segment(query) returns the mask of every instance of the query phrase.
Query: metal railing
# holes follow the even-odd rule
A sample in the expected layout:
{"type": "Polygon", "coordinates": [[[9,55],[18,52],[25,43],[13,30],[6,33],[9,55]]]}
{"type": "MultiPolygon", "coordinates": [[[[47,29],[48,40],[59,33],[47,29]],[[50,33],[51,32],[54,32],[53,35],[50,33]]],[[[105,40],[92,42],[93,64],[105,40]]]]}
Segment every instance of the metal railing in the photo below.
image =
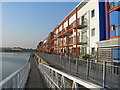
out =
{"type": "MultiPolygon", "coordinates": [[[[69,88],[70,88],[74,90],[76,88],[88,88],[93,89],[97,88],[98,89],[102,89],[102,87],[97,85],[84,80],[74,76],[68,74],[54,68],[47,65],[43,64],[39,62],[38,65],[39,70],[40,70],[44,77],[49,88],[54,88],[55,89],[56,87],[56,90],[58,89],[62,90],[60,89],[69,88]]],[[[37,57],[39,61],[40,58],[37,57]]]]}
{"type": "Polygon", "coordinates": [[[30,62],[29,62],[26,64],[21,68],[6,78],[0,82],[0,90],[4,88],[4,89],[7,88],[23,88],[27,80],[30,69],[30,62]]]}
{"type": "Polygon", "coordinates": [[[61,65],[64,69],[70,70],[72,72],[77,73],[77,74],[82,76],[86,78],[88,78],[95,81],[100,84],[104,86],[102,87],[115,88],[120,89],[120,66],[113,65],[107,62],[99,63],[101,62],[96,62],[91,60],[87,60],[77,59],[67,58],[63,56],[49,54],[43,53],[41,53],[37,54],[41,56],[39,57],[43,57],[42,58],[54,63],[61,65]]]}

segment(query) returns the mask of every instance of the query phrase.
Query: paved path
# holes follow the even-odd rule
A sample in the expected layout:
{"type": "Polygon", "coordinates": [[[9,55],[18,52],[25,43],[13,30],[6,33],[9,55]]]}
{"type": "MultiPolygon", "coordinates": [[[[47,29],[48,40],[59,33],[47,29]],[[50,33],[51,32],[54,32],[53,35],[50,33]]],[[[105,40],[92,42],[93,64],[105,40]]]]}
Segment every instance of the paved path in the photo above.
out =
{"type": "Polygon", "coordinates": [[[33,56],[31,55],[30,59],[31,65],[31,69],[28,80],[26,84],[26,87],[24,88],[47,88],[47,86],[44,80],[44,78],[41,73],[42,72],[39,72],[37,65],[33,56]]]}

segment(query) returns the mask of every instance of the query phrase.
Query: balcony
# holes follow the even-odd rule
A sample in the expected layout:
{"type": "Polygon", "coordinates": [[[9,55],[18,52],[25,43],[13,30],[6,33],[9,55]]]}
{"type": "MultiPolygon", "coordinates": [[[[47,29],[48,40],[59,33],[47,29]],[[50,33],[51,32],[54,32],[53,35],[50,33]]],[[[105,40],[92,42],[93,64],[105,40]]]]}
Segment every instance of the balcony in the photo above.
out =
{"type": "MultiPolygon", "coordinates": [[[[112,8],[116,7],[120,5],[120,1],[116,2],[118,1],[112,0],[111,1],[109,4],[109,9],[114,9],[112,8]]],[[[117,9],[116,10],[116,11],[120,11],[120,8],[119,8],[117,9]]]]}
{"type": "Polygon", "coordinates": [[[62,46],[62,43],[60,43],[60,46],[62,46]]]}
{"type": "MultiPolygon", "coordinates": [[[[87,27],[87,19],[78,19],[78,29],[82,29],[87,27]]],[[[73,28],[76,29],[76,28],[77,27],[73,28]]]]}
{"type": "Polygon", "coordinates": [[[68,36],[66,32],[64,35],[64,37],[67,37],[68,36]]]}
{"type": "Polygon", "coordinates": [[[76,21],[75,21],[69,25],[69,29],[70,28],[76,25],[76,21]]]}
{"type": "Polygon", "coordinates": [[[68,27],[65,27],[64,29],[65,31],[68,30],[68,27]]]}
{"type": "Polygon", "coordinates": [[[73,29],[71,30],[70,31],[70,35],[74,34],[73,33],[73,29]]]}
{"type": "Polygon", "coordinates": [[[78,20],[78,29],[81,29],[87,27],[87,19],[81,19],[83,20],[79,19],[78,20]]]}
{"type": "Polygon", "coordinates": [[[78,41],[79,39],[78,44],[80,45],[87,44],[87,36],[86,35],[82,35],[78,37],[78,41]]]}
{"type": "Polygon", "coordinates": [[[62,34],[62,29],[59,33],[59,35],[62,34]]]}
{"type": "Polygon", "coordinates": [[[74,39],[75,39],[75,37],[71,37],[73,38],[70,38],[70,43],[76,43],[74,39]]]}

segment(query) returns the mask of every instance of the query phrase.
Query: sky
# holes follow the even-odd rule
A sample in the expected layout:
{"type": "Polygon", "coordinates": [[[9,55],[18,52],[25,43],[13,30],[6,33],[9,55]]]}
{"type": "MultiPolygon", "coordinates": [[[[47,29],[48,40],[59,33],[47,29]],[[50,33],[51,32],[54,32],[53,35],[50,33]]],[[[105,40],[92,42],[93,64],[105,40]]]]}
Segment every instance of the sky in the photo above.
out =
{"type": "Polygon", "coordinates": [[[49,33],[67,16],[70,12],[71,11],[75,8],[78,3],[79,2],[3,2],[2,5],[2,42],[0,39],[0,43],[2,43],[2,46],[0,46],[1,47],[15,47],[32,48],[36,48],[37,44],[42,40],[46,38],[49,33]]]}

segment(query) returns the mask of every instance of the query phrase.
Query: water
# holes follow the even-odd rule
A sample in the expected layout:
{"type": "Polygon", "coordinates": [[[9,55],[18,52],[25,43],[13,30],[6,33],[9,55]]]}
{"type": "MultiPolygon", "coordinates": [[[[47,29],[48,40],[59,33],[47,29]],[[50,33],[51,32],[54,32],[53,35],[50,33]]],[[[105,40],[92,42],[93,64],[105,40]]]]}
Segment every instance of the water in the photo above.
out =
{"type": "Polygon", "coordinates": [[[0,81],[4,79],[13,73],[20,68],[26,64],[29,59],[30,55],[30,53],[0,53],[0,81]]]}

